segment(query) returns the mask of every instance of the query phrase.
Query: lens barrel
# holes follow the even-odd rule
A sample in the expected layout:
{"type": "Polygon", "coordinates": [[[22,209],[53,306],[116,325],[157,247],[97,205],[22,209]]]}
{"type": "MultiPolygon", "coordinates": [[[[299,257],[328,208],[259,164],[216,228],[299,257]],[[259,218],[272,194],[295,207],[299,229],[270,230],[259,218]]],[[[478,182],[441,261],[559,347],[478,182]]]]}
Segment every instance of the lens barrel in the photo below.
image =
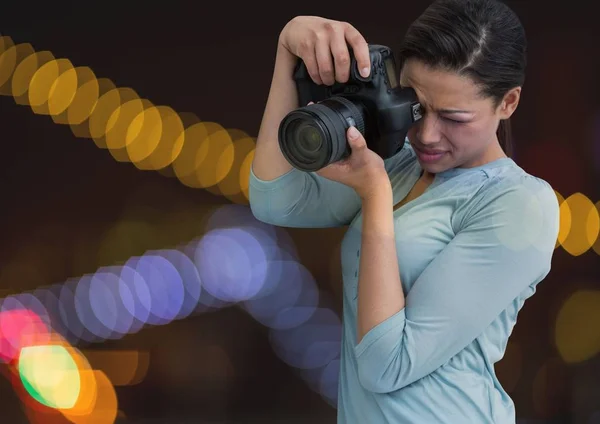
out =
{"type": "Polygon", "coordinates": [[[335,96],[318,103],[296,109],[284,117],[279,128],[279,143],[281,152],[289,163],[297,169],[308,172],[316,171],[343,158],[349,152],[346,134],[348,127],[354,125],[363,135],[365,131],[365,108],[359,103],[355,103],[347,98],[339,96],[335,96]]]}

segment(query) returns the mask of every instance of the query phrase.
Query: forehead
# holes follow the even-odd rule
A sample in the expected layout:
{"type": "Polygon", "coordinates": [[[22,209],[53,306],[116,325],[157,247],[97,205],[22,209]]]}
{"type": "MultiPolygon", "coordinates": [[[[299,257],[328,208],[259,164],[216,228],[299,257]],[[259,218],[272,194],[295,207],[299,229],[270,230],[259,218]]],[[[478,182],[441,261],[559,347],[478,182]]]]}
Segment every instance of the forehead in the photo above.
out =
{"type": "Polygon", "coordinates": [[[440,69],[433,69],[418,61],[412,60],[408,60],[404,65],[400,77],[400,82],[402,86],[411,87],[416,91],[420,101],[426,105],[435,108],[456,108],[469,109],[477,106],[483,99],[480,95],[480,89],[471,79],[453,72],[440,69]]]}

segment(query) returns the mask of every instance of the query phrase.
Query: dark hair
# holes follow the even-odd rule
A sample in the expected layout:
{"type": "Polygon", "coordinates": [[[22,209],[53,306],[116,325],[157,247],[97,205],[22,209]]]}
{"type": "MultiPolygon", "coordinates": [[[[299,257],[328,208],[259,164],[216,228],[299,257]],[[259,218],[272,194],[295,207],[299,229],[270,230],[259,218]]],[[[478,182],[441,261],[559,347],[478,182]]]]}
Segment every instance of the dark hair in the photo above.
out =
{"type": "MultiPolygon", "coordinates": [[[[433,68],[439,68],[470,77],[477,84],[481,86],[482,95],[493,98],[495,108],[499,105],[505,95],[510,89],[524,85],[527,43],[524,29],[517,15],[505,4],[498,0],[438,0],[433,2],[409,28],[400,47],[398,58],[401,68],[407,59],[414,58],[433,68]]],[[[513,150],[509,120],[502,120],[497,130],[498,139],[506,155],[512,157],[513,150]]]]}

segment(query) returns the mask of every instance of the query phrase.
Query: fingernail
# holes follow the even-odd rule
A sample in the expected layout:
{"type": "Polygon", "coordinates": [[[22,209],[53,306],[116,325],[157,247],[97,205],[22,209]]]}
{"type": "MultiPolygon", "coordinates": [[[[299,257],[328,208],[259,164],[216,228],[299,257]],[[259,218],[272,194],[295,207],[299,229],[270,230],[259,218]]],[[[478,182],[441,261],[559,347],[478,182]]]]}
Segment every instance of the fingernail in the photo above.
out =
{"type": "Polygon", "coordinates": [[[351,139],[356,139],[359,135],[359,134],[358,130],[354,127],[353,126],[349,128],[349,130],[348,134],[351,139]]]}
{"type": "Polygon", "coordinates": [[[370,72],[370,68],[366,67],[364,68],[362,68],[360,72],[363,77],[367,77],[368,76],[370,72]]]}

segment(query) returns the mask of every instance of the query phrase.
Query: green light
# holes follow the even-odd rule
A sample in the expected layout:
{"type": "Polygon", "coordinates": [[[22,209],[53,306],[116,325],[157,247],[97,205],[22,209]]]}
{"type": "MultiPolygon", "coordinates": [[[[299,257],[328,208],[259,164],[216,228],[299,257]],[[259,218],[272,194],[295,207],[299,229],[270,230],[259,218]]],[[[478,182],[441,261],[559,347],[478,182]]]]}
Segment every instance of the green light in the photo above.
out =
{"type": "Polygon", "coordinates": [[[23,348],[20,353],[18,369],[23,384],[28,393],[41,404],[56,409],[70,409],[75,405],[80,393],[81,378],[75,361],[65,348],[59,345],[44,345],[40,346],[32,346],[23,348]]]}

